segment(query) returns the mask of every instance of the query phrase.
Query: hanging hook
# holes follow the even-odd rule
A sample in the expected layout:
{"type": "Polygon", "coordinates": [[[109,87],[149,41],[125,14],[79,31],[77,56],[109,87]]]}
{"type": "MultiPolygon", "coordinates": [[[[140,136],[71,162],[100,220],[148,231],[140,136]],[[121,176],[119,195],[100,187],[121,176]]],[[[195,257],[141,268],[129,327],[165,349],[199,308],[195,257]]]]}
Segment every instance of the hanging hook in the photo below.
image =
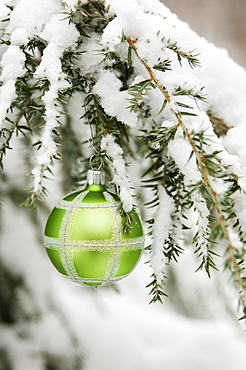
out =
{"type": "Polygon", "coordinates": [[[103,164],[103,162],[101,156],[95,154],[91,154],[93,155],[91,156],[89,161],[90,167],[93,170],[98,170],[98,171],[102,168],[103,164]],[[96,167],[97,162],[98,164],[96,167]]]}
{"type": "Polygon", "coordinates": [[[87,173],[87,181],[88,185],[104,185],[105,183],[105,174],[103,170],[101,170],[103,164],[101,156],[97,156],[93,154],[90,158],[90,162],[89,160],[91,170],[90,168],[87,173]],[[95,166],[98,162],[98,166],[96,168],[95,166]]]}
{"type": "Polygon", "coordinates": [[[89,124],[91,135],[91,147],[94,153],[91,156],[89,161],[90,167],[93,170],[100,170],[102,167],[103,166],[102,155],[101,151],[96,148],[95,143],[93,131],[91,122],[89,122],[89,124]],[[97,164],[99,165],[96,165],[97,164]]]}

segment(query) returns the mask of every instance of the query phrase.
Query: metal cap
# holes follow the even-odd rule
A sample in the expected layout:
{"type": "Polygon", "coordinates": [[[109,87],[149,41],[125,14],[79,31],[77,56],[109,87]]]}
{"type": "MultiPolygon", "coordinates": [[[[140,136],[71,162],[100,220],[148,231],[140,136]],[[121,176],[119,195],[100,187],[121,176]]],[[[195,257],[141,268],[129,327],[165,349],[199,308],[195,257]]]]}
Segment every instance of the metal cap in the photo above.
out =
{"type": "Polygon", "coordinates": [[[95,170],[89,169],[87,173],[87,181],[88,185],[104,185],[105,183],[105,175],[104,171],[100,170],[95,170]]]}

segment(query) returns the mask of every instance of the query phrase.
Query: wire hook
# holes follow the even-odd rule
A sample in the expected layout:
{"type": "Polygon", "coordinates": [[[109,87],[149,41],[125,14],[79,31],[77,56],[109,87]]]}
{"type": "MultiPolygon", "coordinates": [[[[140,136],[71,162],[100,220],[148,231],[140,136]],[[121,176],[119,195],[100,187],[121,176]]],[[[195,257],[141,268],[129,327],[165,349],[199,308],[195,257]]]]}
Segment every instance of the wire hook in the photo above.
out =
{"type": "Polygon", "coordinates": [[[92,154],[89,161],[90,167],[93,170],[100,170],[103,166],[103,162],[101,156],[93,154],[92,154]],[[99,164],[96,167],[96,165],[98,162],[99,164]]]}

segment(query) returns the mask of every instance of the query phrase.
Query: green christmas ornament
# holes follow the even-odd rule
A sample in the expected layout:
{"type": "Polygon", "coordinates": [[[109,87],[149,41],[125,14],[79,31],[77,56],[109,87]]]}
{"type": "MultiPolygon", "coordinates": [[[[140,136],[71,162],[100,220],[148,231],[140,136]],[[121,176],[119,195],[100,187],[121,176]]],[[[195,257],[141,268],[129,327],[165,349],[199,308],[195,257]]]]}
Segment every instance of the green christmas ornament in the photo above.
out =
{"type": "Polygon", "coordinates": [[[123,233],[122,220],[119,210],[120,202],[117,196],[108,192],[104,185],[104,175],[102,171],[98,170],[89,170],[88,174],[87,187],[82,191],[78,191],[65,196],[55,207],[51,212],[46,223],[44,241],[49,258],[56,269],[65,276],[75,282],[87,285],[97,286],[101,286],[114,283],[128,275],[136,266],[141,256],[144,244],[144,240],[143,231],[140,218],[134,209],[130,214],[133,220],[132,227],[128,233],[123,233]]]}

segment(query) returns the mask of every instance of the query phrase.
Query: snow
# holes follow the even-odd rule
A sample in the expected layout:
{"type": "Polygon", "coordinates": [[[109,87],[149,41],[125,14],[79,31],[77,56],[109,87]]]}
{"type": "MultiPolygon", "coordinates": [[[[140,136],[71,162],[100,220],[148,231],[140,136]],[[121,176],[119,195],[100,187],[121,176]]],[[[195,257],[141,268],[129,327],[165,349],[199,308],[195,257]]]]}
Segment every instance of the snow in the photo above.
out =
{"type": "MultiPolygon", "coordinates": [[[[175,72],[156,73],[159,79],[167,89],[170,94],[175,86],[184,86],[184,81],[189,78],[196,88],[205,86],[208,103],[199,104],[202,109],[207,110],[212,109],[213,114],[224,119],[227,124],[241,126],[237,130],[233,129],[229,130],[228,135],[222,142],[229,154],[234,154],[238,156],[237,163],[231,156],[231,165],[238,169],[237,173],[241,173],[240,165],[245,170],[245,147],[243,139],[245,127],[244,120],[245,115],[246,77],[245,70],[239,66],[228,56],[227,52],[216,47],[190,30],[187,24],[181,22],[163,5],[156,1],[150,4],[146,1],[128,1],[127,5],[117,0],[112,0],[107,2],[110,6],[111,13],[117,12],[117,16],[106,28],[102,37],[102,43],[111,50],[115,50],[124,30],[125,35],[137,41],[136,45],[140,56],[151,66],[161,57],[165,57],[166,53],[163,49],[165,42],[161,48],[161,40],[163,35],[173,43],[177,42],[184,52],[194,50],[201,62],[202,67],[191,70],[187,64],[183,62],[183,68],[179,68],[178,64],[174,60],[174,55],[170,55],[175,72]],[[136,13],[138,16],[138,23],[134,22],[136,13]],[[151,53],[149,53],[149,45],[151,45],[151,53]]],[[[149,95],[151,105],[153,109],[153,118],[157,121],[161,119],[156,114],[162,104],[162,98],[155,92],[151,91],[149,95]]],[[[190,127],[197,130],[202,128],[196,125],[197,119],[189,120],[190,127]]],[[[178,109],[173,100],[168,109],[178,109]]],[[[136,60],[133,65],[138,70],[136,60]]],[[[139,74],[143,72],[139,65],[139,74]]],[[[201,121],[202,113],[197,117],[201,121]]],[[[204,125],[208,127],[207,118],[204,125]]],[[[170,115],[165,111],[169,120],[170,115]]]]}
{"type": "Polygon", "coordinates": [[[223,140],[223,144],[230,154],[235,155],[237,159],[238,166],[240,166],[240,171],[235,171],[239,176],[239,183],[243,190],[246,191],[246,166],[245,162],[246,150],[244,142],[244,139],[246,134],[246,130],[245,123],[242,123],[234,128],[230,129],[227,135],[223,140]]]}
{"type": "MultiPolygon", "coordinates": [[[[61,66],[61,58],[65,50],[75,46],[79,35],[74,24],[69,23],[62,12],[64,10],[56,0],[35,0],[37,1],[22,0],[17,5],[11,14],[11,18],[7,30],[10,34],[11,45],[4,54],[1,62],[2,70],[1,79],[4,83],[0,91],[0,127],[5,127],[4,118],[11,103],[16,97],[14,84],[18,77],[24,76],[25,70],[24,66],[25,60],[25,56],[20,47],[28,42],[35,34],[46,40],[48,44],[43,53],[42,60],[35,73],[35,78],[46,79],[50,82],[50,89],[45,94],[43,98],[44,104],[46,109],[45,116],[46,125],[41,140],[43,144],[42,150],[37,159],[38,165],[34,168],[32,172],[34,176],[34,192],[39,193],[42,189],[42,180],[44,171],[51,163],[52,157],[56,155],[57,151],[56,146],[51,135],[53,130],[57,127],[60,114],[57,100],[59,91],[68,88],[69,84],[65,79],[61,66]]],[[[71,1],[70,6],[75,5],[71,1]]]]}
{"type": "Polygon", "coordinates": [[[98,95],[101,99],[101,103],[106,112],[111,116],[116,117],[120,121],[132,127],[136,126],[138,121],[137,115],[135,112],[131,112],[127,107],[129,104],[129,94],[125,91],[120,91],[122,84],[120,80],[116,77],[114,73],[108,71],[101,74],[98,78],[98,80],[93,89],[94,93],[98,95]]]}
{"type": "Polygon", "coordinates": [[[6,83],[10,80],[16,80],[17,78],[18,77],[23,75],[25,71],[24,65],[25,59],[24,53],[16,46],[14,45],[10,47],[9,47],[2,57],[1,64],[2,69],[1,78],[2,82],[6,83]]]}
{"type": "MultiPolygon", "coordinates": [[[[103,34],[101,40],[101,44],[111,51],[115,51],[115,46],[119,44],[120,44],[122,36],[122,31],[123,27],[121,18],[117,17],[111,21],[103,31],[103,34]]],[[[112,6],[111,9],[112,11],[112,6]]]]}
{"type": "MultiPolygon", "coordinates": [[[[135,40],[139,56],[151,67],[160,61],[168,58],[172,63],[173,71],[162,72],[155,71],[158,80],[166,89],[171,98],[170,102],[162,113],[158,114],[163,102],[163,97],[158,90],[150,90],[144,99],[149,102],[152,116],[154,121],[161,125],[164,119],[175,122],[174,112],[178,112],[177,101],[186,103],[194,107],[194,112],[199,114],[197,118],[185,118],[184,121],[189,129],[197,132],[202,129],[204,124],[206,130],[211,125],[205,113],[210,108],[215,115],[223,118],[226,123],[238,128],[229,130],[228,135],[221,142],[229,154],[235,154],[238,160],[231,158],[231,164],[239,175],[246,173],[244,142],[239,139],[238,130],[243,138],[244,129],[246,82],[246,75],[244,69],[232,61],[225,50],[220,50],[190,30],[187,24],[180,21],[162,4],[156,0],[154,2],[126,0],[126,3],[119,0],[107,0],[105,5],[110,5],[110,15],[116,13],[116,17],[104,28],[102,36],[93,32],[90,38],[84,40],[81,47],[82,55],[79,60],[78,65],[82,72],[91,76],[96,76],[97,80],[94,91],[100,98],[102,106],[108,114],[131,127],[141,127],[141,119],[136,113],[127,108],[130,97],[126,91],[122,91],[122,84],[115,71],[110,70],[110,62],[101,63],[102,57],[99,51],[101,47],[109,51],[116,51],[123,60],[127,54],[127,45],[121,43],[123,31],[125,36],[135,40]],[[198,90],[205,85],[208,103],[196,104],[189,99],[182,97],[172,97],[172,94],[178,86],[188,89],[198,90]],[[175,52],[165,47],[169,44],[177,44],[184,53],[192,51],[198,55],[202,67],[191,69],[183,57],[182,68],[178,62],[175,52]],[[148,51],[151,44],[151,53],[148,51]]],[[[21,0],[17,4],[12,14],[7,30],[10,35],[11,45],[3,56],[2,61],[2,85],[0,119],[4,128],[3,120],[8,107],[15,98],[14,81],[25,73],[24,62],[24,54],[19,47],[36,34],[48,42],[42,60],[35,77],[48,79],[52,85],[49,92],[44,99],[55,105],[58,91],[68,87],[61,71],[60,59],[64,51],[75,47],[79,35],[74,24],[69,22],[64,16],[64,10],[68,11],[74,8],[76,2],[72,0],[65,3],[63,8],[57,1],[21,0]]],[[[58,120],[60,110],[50,106],[45,115],[45,119],[50,128],[43,134],[44,154],[37,159],[38,166],[48,166],[48,155],[52,156],[56,152],[56,148],[52,146],[51,140],[47,138],[47,146],[44,139],[57,125],[54,120],[58,120]],[[54,148],[49,151],[47,148],[49,144],[54,148]]],[[[133,55],[134,75],[133,84],[142,79],[148,78],[148,74],[138,59],[133,55]]],[[[35,183],[39,183],[40,171],[34,170],[37,175],[35,183]]],[[[3,14],[6,10],[3,5],[3,14]]]]}
{"type": "Polygon", "coordinates": [[[59,91],[69,87],[69,83],[65,80],[65,76],[62,71],[60,58],[62,55],[63,50],[53,42],[50,42],[44,51],[41,62],[38,67],[35,74],[37,78],[46,78],[50,83],[50,88],[44,95],[42,99],[45,106],[45,116],[44,116],[46,123],[41,140],[43,145],[41,151],[37,159],[38,165],[32,172],[34,176],[34,192],[39,193],[42,188],[42,182],[43,170],[51,164],[51,160],[57,153],[56,145],[52,137],[52,131],[57,127],[60,114],[60,107],[57,102],[58,95],[59,91]]]}
{"type": "Polygon", "coordinates": [[[131,186],[126,172],[125,163],[123,157],[123,151],[119,145],[115,141],[115,137],[109,133],[108,135],[102,138],[101,144],[101,148],[106,154],[112,162],[113,176],[113,182],[119,189],[119,193],[123,208],[126,213],[128,213],[132,211],[133,206],[131,194],[131,186]]]}
{"type": "Polygon", "coordinates": [[[3,20],[7,18],[9,13],[9,9],[5,4],[1,3],[0,6],[0,20],[3,20]]]}
{"type": "MultiPolygon", "coordinates": [[[[41,309],[41,317],[31,322],[24,339],[17,335],[22,332],[20,324],[17,332],[9,327],[1,325],[1,344],[7,344],[15,368],[21,370],[44,369],[44,353],[60,356],[69,369],[77,350],[84,358],[84,370],[144,370],[169,368],[173,370],[198,370],[219,370],[244,370],[246,359],[244,337],[239,328],[223,315],[215,319],[199,320],[185,317],[174,312],[166,300],[164,306],[157,304],[149,305],[144,285],[148,283],[150,270],[143,260],[130,276],[118,283],[119,292],[109,288],[94,290],[74,284],[60,276],[53,268],[45,256],[45,252],[37,241],[30,220],[24,210],[14,208],[11,204],[6,202],[5,207],[4,232],[1,236],[1,256],[10,267],[14,266],[18,273],[23,272],[29,290],[35,299],[30,302],[25,292],[23,298],[29,310],[41,309]],[[15,224],[15,233],[11,232],[11,224],[15,224]],[[38,306],[33,306],[34,301],[38,306]]],[[[188,295],[192,288],[188,279],[186,288],[188,295]]],[[[183,264],[185,280],[189,275],[185,274],[186,259],[183,264]]],[[[214,296],[213,306],[218,297],[214,296]]],[[[208,291],[208,300],[211,295],[211,291],[208,291]]]]}
{"type": "Polygon", "coordinates": [[[16,97],[15,88],[15,83],[17,78],[22,76],[25,72],[25,68],[24,64],[25,62],[25,58],[24,54],[17,46],[13,45],[7,49],[2,58],[1,62],[2,72],[0,78],[3,84],[0,88],[0,129],[5,127],[5,124],[2,123],[5,118],[7,113],[7,109],[8,109],[10,105],[16,97]]]}
{"type": "Polygon", "coordinates": [[[168,147],[168,155],[173,158],[180,170],[185,176],[184,181],[187,186],[198,183],[201,179],[201,173],[197,169],[196,160],[195,155],[191,156],[192,150],[190,143],[186,140],[180,137],[178,137],[171,141],[168,147]]]}
{"type": "Polygon", "coordinates": [[[79,59],[78,65],[80,69],[85,75],[96,74],[99,72],[101,72],[102,68],[100,64],[102,60],[102,56],[99,51],[101,48],[97,40],[97,34],[92,34],[92,37],[85,40],[82,45],[81,50],[83,52],[83,56],[79,59]]]}
{"type": "MultiPolygon", "coordinates": [[[[29,38],[33,37],[35,33],[38,34],[42,29],[45,22],[50,18],[53,13],[59,9],[56,1],[42,0],[31,1],[27,0],[22,0],[17,5],[11,14],[11,18],[6,31],[10,34],[11,46],[7,49],[2,58],[1,65],[2,68],[1,79],[4,83],[1,88],[0,97],[0,127],[5,127],[2,120],[5,118],[8,108],[16,96],[15,91],[14,84],[17,78],[23,76],[26,70],[24,69],[25,56],[19,47],[27,42],[29,38]]],[[[4,11],[4,6],[2,5],[2,10],[4,11]]]]}
{"type": "Polygon", "coordinates": [[[238,215],[244,236],[246,236],[246,210],[245,206],[246,200],[246,196],[245,192],[242,192],[234,194],[233,198],[235,203],[234,207],[235,207],[236,214],[238,215]]]}
{"type": "Polygon", "coordinates": [[[70,23],[68,19],[64,19],[64,14],[59,13],[55,15],[47,22],[43,31],[40,35],[42,38],[50,43],[54,43],[58,47],[60,47],[63,51],[71,47],[75,47],[77,41],[79,36],[79,33],[76,28],[74,24],[70,23]]]}
{"type": "MultiPolygon", "coordinates": [[[[64,1],[64,3],[67,9],[71,10],[75,9],[73,8],[76,7],[78,3],[78,0],[68,0],[64,1]]],[[[88,0],[80,0],[81,5],[82,4],[86,4],[88,0]]]]}
{"type": "Polygon", "coordinates": [[[57,101],[59,92],[66,89],[70,86],[62,71],[61,60],[64,51],[74,46],[79,36],[78,32],[73,24],[69,24],[68,20],[61,14],[55,14],[47,23],[43,31],[40,36],[49,42],[43,53],[41,62],[36,70],[35,74],[35,78],[46,79],[50,82],[50,88],[44,95],[42,98],[45,106],[45,116],[44,116],[46,123],[43,134],[41,139],[42,143],[42,150],[37,159],[38,164],[36,168],[33,169],[32,173],[34,176],[34,193],[39,193],[42,189],[42,180],[44,169],[50,166],[52,159],[57,154],[57,149],[52,137],[52,132],[58,125],[58,119],[60,116],[60,106],[57,101]]]}
{"type": "MultiPolygon", "coordinates": [[[[190,275],[187,268],[195,267],[188,251],[181,259],[181,272],[174,271],[178,288],[172,292],[174,299],[182,299],[175,305],[166,300],[164,307],[157,305],[148,306],[148,298],[144,286],[148,284],[150,272],[145,262],[146,256],[130,276],[117,284],[120,293],[110,287],[96,290],[82,288],[62,278],[52,267],[38,241],[31,222],[26,213],[6,201],[3,215],[0,256],[11,270],[23,274],[30,295],[24,290],[19,295],[27,313],[41,311],[41,318],[31,322],[25,339],[21,339],[22,325],[13,328],[1,325],[2,334],[0,344],[7,344],[15,368],[19,370],[44,369],[43,354],[50,352],[71,359],[76,351],[84,355],[85,370],[148,370],[152,369],[193,370],[245,370],[245,338],[239,325],[235,324],[228,312],[236,307],[235,291],[231,294],[217,277],[214,284],[206,281],[199,285],[202,275],[190,275]],[[187,310],[193,318],[185,317],[176,311],[187,310]],[[209,313],[207,318],[202,320],[201,310],[209,313]],[[195,319],[197,311],[201,319],[195,319]]],[[[177,101],[193,105],[197,117],[184,118],[184,122],[190,131],[197,132],[206,128],[205,134],[211,139],[208,151],[222,150],[219,156],[228,173],[235,172],[239,177],[239,185],[246,191],[245,135],[246,97],[246,74],[244,69],[232,61],[225,50],[220,50],[197,35],[157,0],[106,0],[106,5],[110,5],[110,13],[117,15],[104,30],[102,35],[94,33],[81,44],[80,51],[84,51],[78,61],[78,66],[85,75],[98,79],[92,91],[99,96],[102,106],[109,115],[129,126],[129,130],[145,127],[141,117],[127,108],[130,96],[124,91],[117,72],[111,69],[110,62],[103,63],[99,50],[116,51],[122,60],[126,59],[128,44],[121,44],[123,30],[125,36],[135,40],[139,55],[151,67],[161,59],[170,58],[174,72],[154,72],[159,81],[167,90],[171,97],[170,102],[162,113],[158,114],[163,102],[163,95],[157,90],[152,89],[144,96],[145,102],[149,103],[151,114],[147,125],[170,127],[177,123],[173,112],[177,110],[177,101]],[[184,59],[181,67],[174,52],[165,48],[169,39],[171,43],[177,42],[183,52],[195,50],[199,55],[202,67],[191,69],[184,59]],[[197,90],[204,86],[208,103],[190,101],[186,98],[172,96],[177,86],[197,90]],[[232,126],[224,138],[219,139],[214,135],[212,127],[206,114],[208,110],[232,126]]],[[[25,73],[25,57],[20,47],[35,35],[43,38],[47,43],[34,79],[47,79],[51,85],[43,97],[45,108],[45,124],[41,139],[43,146],[38,153],[34,170],[34,192],[40,192],[44,167],[49,166],[57,148],[51,133],[57,127],[61,108],[57,101],[59,92],[70,87],[61,68],[61,58],[64,52],[75,48],[79,35],[74,25],[66,20],[63,11],[75,8],[77,1],[67,0],[63,8],[58,0],[19,0],[14,2],[6,1],[0,4],[0,18],[5,18],[9,10],[4,3],[16,5],[7,28],[11,44],[3,55],[1,62],[0,119],[3,128],[10,124],[3,121],[10,105],[16,97],[14,82],[25,73]]],[[[174,202],[160,185],[158,189],[160,203],[156,210],[153,231],[154,242],[150,263],[160,284],[167,268],[162,250],[163,243],[168,237],[170,230],[177,241],[181,236],[181,215],[174,213],[174,202]],[[179,227],[171,229],[172,223],[179,227]]],[[[124,159],[124,154],[113,135],[109,134],[102,139],[101,145],[112,165],[114,183],[118,187],[124,210],[128,212],[132,210],[131,184],[124,159]]],[[[183,174],[186,187],[202,180],[197,168],[195,156],[190,157],[191,147],[179,129],[175,139],[171,141],[166,154],[172,157],[183,174]]],[[[205,201],[194,194],[198,235],[203,254],[207,256],[204,238],[206,233],[208,211],[205,201]]],[[[17,146],[18,151],[6,164],[11,181],[19,186],[18,182],[22,149],[17,146]]],[[[243,231],[246,235],[246,196],[243,192],[234,194],[235,208],[240,219],[243,231]]],[[[133,55],[134,74],[132,78],[132,85],[150,77],[137,57],[133,55]]],[[[88,128],[75,131],[83,140],[88,137],[88,128]]],[[[58,195],[57,186],[49,186],[54,198],[58,195]]],[[[40,218],[43,223],[45,216],[41,213],[40,218]]],[[[76,111],[77,99],[72,108],[76,111]]]]}
{"type": "Polygon", "coordinates": [[[206,261],[207,255],[207,248],[208,230],[208,226],[209,220],[208,222],[209,212],[205,200],[202,198],[200,194],[197,194],[197,196],[193,198],[194,203],[194,207],[197,211],[198,215],[197,220],[198,229],[197,240],[197,245],[199,245],[201,249],[202,257],[204,257],[205,262],[206,261]]]}
{"type": "Polygon", "coordinates": [[[27,0],[22,0],[17,3],[11,15],[11,19],[8,26],[7,31],[11,33],[19,29],[23,29],[27,31],[29,37],[31,37],[35,34],[39,34],[43,29],[44,26],[53,15],[57,13],[60,9],[59,2],[55,0],[37,0],[33,1],[27,0]]]}
{"type": "MultiPolygon", "coordinates": [[[[163,16],[156,15],[155,13],[146,12],[144,6],[141,5],[140,2],[136,1],[127,0],[123,3],[119,0],[107,0],[105,4],[110,5],[110,13],[112,14],[116,13],[118,18],[121,20],[117,22],[118,27],[120,25],[124,31],[125,36],[130,38],[134,40],[146,40],[145,48],[149,45],[148,39],[146,39],[146,35],[156,36],[158,35],[160,39],[164,36],[172,41],[181,40],[182,38],[178,33],[173,26],[169,21],[169,18],[165,18],[165,7],[160,7],[162,8],[163,16]],[[138,16],[138,22],[136,22],[136,13],[138,16]]],[[[157,54],[160,49],[153,49],[153,52],[157,54]]],[[[182,47],[184,42],[182,39],[182,47]]],[[[114,19],[114,26],[116,22],[114,19]]],[[[170,14],[169,10],[166,11],[170,14]]],[[[120,33],[120,29],[118,32],[120,33]]]]}
{"type": "Polygon", "coordinates": [[[163,253],[163,246],[165,241],[168,240],[169,233],[172,225],[172,220],[171,216],[175,210],[175,205],[173,199],[167,194],[165,189],[161,186],[158,187],[159,204],[154,216],[153,235],[153,240],[151,252],[150,264],[152,267],[156,277],[158,285],[162,287],[164,276],[166,276],[165,272],[163,271],[167,262],[165,257],[163,253]]]}

